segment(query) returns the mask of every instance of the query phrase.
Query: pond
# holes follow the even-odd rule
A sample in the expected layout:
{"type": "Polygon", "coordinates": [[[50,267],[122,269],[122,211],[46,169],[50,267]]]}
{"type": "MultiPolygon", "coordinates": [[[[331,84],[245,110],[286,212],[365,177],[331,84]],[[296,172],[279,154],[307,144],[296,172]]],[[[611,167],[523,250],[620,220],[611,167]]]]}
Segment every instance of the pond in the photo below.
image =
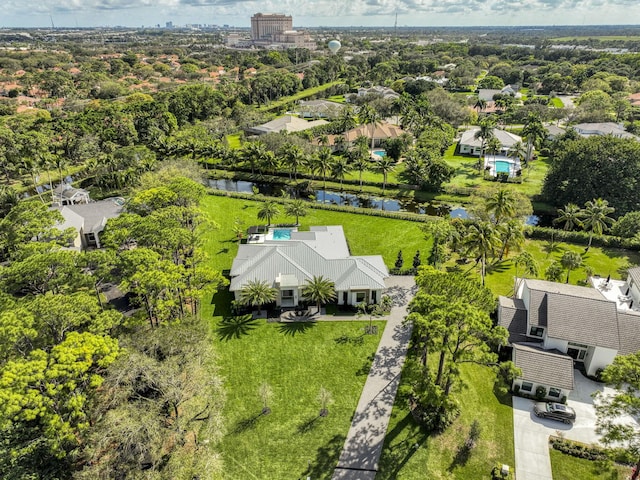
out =
{"type": "MultiPolygon", "coordinates": [[[[435,202],[423,203],[417,202],[412,198],[400,199],[376,197],[319,189],[309,195],[308,191],[305,196],[310,201],[330,204],[383,210],[415,213],[436,216],[467,219],[469,215],[464,207],[435,202]]],[[[209,179],[209,186],[217,190],[247,193],[252,193],[255,186],[260,194],[273,196],[279,196],[285,193],[295,197],[298,193],[291,187],[266,183],[220,179],[209,179]]],[[[551,224],[551,216],[532,215],[526,218],[526,225],[542,225],[546,226],[551,224]]]]}

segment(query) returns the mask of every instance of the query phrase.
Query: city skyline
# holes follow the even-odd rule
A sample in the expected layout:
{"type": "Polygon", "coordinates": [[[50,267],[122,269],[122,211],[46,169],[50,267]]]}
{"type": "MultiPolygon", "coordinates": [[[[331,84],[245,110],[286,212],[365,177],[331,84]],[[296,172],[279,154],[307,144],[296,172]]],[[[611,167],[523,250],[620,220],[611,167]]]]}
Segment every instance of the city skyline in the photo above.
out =
{"type": "Polygon", "coordinates": [[[5,0],[0,27],[52,27],[87,27],[108,26],[147,27],[165,24],[170,21],[175,25],[198,24],[210,24],[249,27],[251,16],[256,13],[276,13],[292,15],[294,28],[329,26],[343,27],[352,26],[392,27],[397,19],[398,26],[466,26],[571,25],[620,25],[639,24],[640,18],[630,14],[629,10],[638,7],[634,0],[530,0],[517,2],[510,0],[355,0],[351,1],[323,0],[314,1],[294,0],[260,2],[240,0],[51,0],[44,2],[5,0]]]}

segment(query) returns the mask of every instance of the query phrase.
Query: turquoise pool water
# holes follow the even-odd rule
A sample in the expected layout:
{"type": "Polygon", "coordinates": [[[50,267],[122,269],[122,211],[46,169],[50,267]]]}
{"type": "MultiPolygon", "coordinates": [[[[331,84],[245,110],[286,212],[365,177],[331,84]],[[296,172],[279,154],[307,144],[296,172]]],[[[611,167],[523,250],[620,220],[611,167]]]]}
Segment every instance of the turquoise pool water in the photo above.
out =
{"type": "Polygon", "coordinates": [[[510,173],[511,162],[501,161],[496,161],[495,164],[495,172],[498,173],[510,173]]]}
{"type": "Polygon", "coordinates": [[[290,240],[291,236],[291,230],[289,229],[275,229],[273,233],[273,239],[276,240],[290,240]]]}
{"type": "Polygon", "coordinates": [[[381,157],[385,157],[386,155],[386,151],[384,150],[373,150],[373,154],[374,154],[381,157]]]}

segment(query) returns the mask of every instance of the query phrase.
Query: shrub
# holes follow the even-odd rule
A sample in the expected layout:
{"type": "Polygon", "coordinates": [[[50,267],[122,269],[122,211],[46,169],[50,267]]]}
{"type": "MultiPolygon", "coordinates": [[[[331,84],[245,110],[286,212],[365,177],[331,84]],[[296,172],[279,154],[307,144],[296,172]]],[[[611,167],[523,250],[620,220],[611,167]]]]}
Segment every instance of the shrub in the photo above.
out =
{"type": "Polygon", "coordinates": [[[589,446],[572,441],[558,438],[551,439],[552,448],[568,455],[589,460],[600,461],[607,460],[608,456],[605,450],[594,446],[589,446]]]}
{"type": "Polygon", "coordinates": [[[547,394],[547,389],[543,386],[538,386],[536,389],[536,395],[535,393],[536,399],[541,400],[545,398],[547,394]]]}
{"type": "Polygon", "coordinates": [[[566,404],[567,400],[567,396],[565,395],[564,394],[561,398],[560,403],[565,404],[566,404]]]}
{"type": "Polygon", "coordinates": [[[517,384],[513,387],[513,393],[516,395],[518,395],[520,391],[520,386],[521,385],[517,384]]]}

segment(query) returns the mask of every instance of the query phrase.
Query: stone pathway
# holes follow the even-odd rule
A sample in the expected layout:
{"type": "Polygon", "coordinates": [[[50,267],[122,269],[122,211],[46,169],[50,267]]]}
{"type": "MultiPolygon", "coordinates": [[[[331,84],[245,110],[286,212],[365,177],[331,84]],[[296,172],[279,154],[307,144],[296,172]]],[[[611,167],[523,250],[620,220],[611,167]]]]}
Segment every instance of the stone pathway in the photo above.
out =
{"type": "Polygon", "coordinates": [[[331,480],[373,480],[376,475],[387,429],[411,335],[411,326],[401,325],[407,313],[407,305],[417,290],[413,276],[392,276],[387,279],[387,293],[394,299],[394,306],[389,316],[373,362],[352,421],[338,464],[331,480]]]}

